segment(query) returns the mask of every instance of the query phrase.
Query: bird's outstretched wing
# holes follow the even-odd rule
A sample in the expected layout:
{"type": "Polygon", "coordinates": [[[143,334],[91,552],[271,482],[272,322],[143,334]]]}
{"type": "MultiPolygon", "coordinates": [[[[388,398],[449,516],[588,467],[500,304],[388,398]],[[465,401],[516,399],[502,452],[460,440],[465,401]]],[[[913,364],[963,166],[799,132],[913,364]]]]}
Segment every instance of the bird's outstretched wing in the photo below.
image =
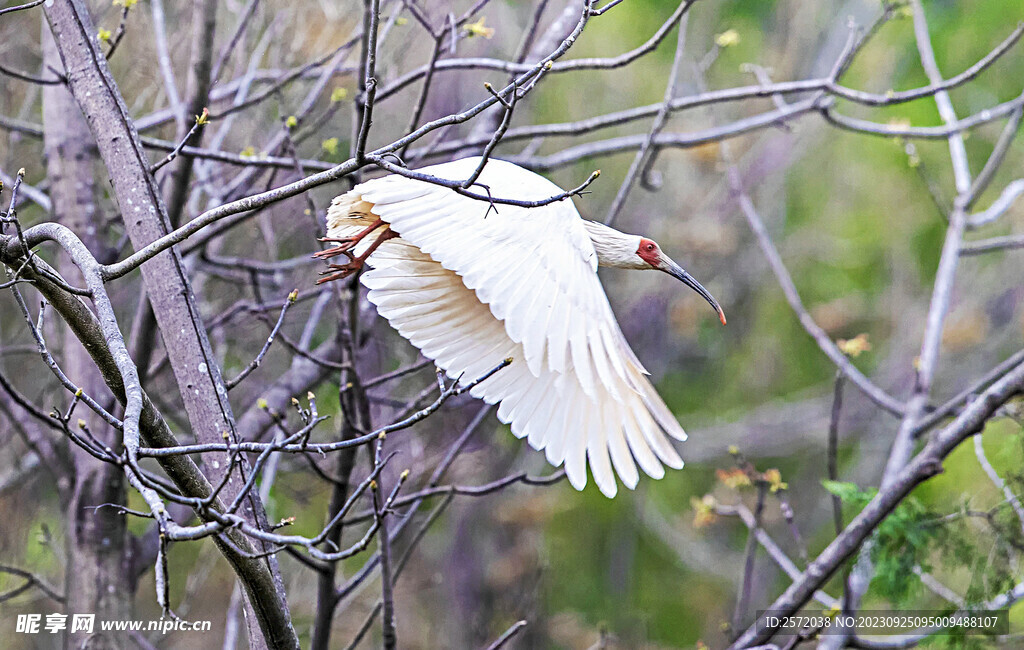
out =
{"type": "MultiPolygon", "coordinates": [[[[599,489],[610,497],[616,493],[615,473],[631,490],[638,481],[637,463],[650,477],[663,477],[663,464],[677,469],[683,464],[665,434],[682,441],[687,436],[647,379],[646,372],[623,338],[596,273],[596,253],[571,200],[530,209],[499,204],[496,211],[486,202],[460,195],[449,189],[396,175],[365,182],[336,200],[328,214],[329,236],[346,236],[362,228],[376,214],[401,237],[384,242],[367,260],[372,269],[361,278],[380,314],[451,377],[477,378],[509,356],[513,364],[472,389],[472,395],[499,406],[498,416],[519,437],[524,437],[556,467],[564,463],[568,479],[577,490],[585,487],[587,460],[599,489]]],[[[562,191],[538,175],[506,162],[490,160],[479,180],[496,197],[541,200],[562,191]]],[[[457,181],[468,177],[478,164],[475,158],[421,169],[427,173],[457,181]]]]}

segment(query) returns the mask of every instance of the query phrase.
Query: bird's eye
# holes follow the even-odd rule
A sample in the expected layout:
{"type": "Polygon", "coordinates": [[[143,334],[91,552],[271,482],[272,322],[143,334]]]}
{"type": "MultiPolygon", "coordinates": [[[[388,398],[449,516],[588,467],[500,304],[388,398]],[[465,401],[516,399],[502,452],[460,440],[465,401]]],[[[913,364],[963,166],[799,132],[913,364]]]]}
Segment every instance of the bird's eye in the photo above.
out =
{"type": "Polygon", "coordinates": [[[649,243],[645,246],[648,251],[652,251],[655,249],[655,245],[653,243],[649,243]]]}

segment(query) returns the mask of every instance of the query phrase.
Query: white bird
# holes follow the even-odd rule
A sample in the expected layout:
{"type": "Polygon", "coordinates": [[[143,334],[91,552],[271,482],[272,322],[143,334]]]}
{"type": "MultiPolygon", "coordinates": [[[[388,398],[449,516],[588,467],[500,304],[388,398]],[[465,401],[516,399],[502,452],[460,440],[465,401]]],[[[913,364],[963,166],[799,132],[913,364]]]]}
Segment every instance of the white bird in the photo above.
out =
{"type": "MultiPolygon", "coordinates": [[[[510,357],[512,364],[472,388],[470,394],[498,407],[498,418],[557,467],[564,464],[569,482],[579,491],[587,484],[587,463],[601,492],[611,498],[617,493],[616,475],[631,490],[639,480],[637,465],[656,480],[664,475],[663,465],[678,469],[684,465],[669,439],[686,440],[686,434],[646,377],[647,373],[624,339],[596,273],[599,266],[659,270],[676,277],[703,296],[726,323],[721,307],[708,291],[650,240],[582,219],[570,199],[530,208],[486,202],[425,181],[391,175],[367,181],[333,200],[327,214],[328,240],[340,244],[316,254],[323,259],[346,254],[351,262],[330,267],[321,282],[344,277],[365,263],[371,268],[360,277],[380,315],[450,377],[477,378],[510,357]]],[[[476,182],[493,196],[527,202],[542,200],[563,193],[557,185],[512,163],[490,159],[476,182]]],[[[473,157],[417,170],[444,179],[464,182],[475,171],[481,159],[473,157]]]]}

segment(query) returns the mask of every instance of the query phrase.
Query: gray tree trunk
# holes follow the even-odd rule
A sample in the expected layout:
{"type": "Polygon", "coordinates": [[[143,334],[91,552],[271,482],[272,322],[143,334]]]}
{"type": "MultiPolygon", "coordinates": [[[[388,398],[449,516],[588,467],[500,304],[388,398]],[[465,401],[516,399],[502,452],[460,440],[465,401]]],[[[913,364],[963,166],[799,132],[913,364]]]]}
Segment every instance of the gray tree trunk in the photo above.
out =
{"type": "MultiPolygon", "coordinates": [[[[168,214],[152,174],[149,161],[98,43],[96,29],[82,0],[60,0],[44,7],[68,78],[68,86],[83,112],[108,172],[131,244],[138,249],[168,233],[168,214]]],[[[176,248],[158,255],[141,267],[141,274],[196,441],[214,444],[236,439],[236,426],[218,363],[211,348],[186,272],[176,248]]],[[[299,647],[287,606],[286,596],[275,556],[248,558],[221,544],[221,549],[240,577],[246,590],[246,618],[252,647],[299,647]]],[[[206,456],[205,473],[214,485],[226,480],[221,496],[228,502],[241,491],[248,468],[245,462],[232,465],[228,454],[206,456]]],[[[257,494],[249,492],[239,512],[254,525],[267,528],[265,511],[257,494]]]]}
{"type": "MultiPolygon", "coordinates": [[[[126,619],[131,617],[134,585],[129,583],[129,541],[125,517],[114,508],[94,508],[105,503],[121,504],[125,499],[124,477],[119,467],[99,461],[72,444],[73,480],[70,497],[65,504],[67,554],[65,588],[67,613],[95,613],[98,619],[126,619]]],[[[102,233],[95,198],[94,163],[98,157],[97,150],[76,102],[64,85],[48,85],[43,90],[44,145],[54,220],[75,231],[94,254],[101,257],[102,233]]],[[[108,394],[103,378],[91,358],[72,333],[65,328],[63,335],[63,360],[65,370],[87,394],[99,399],[108,394]]],[[[96,438],[112,449],[118,449],[121,443],[119,433],[89,410],[83,408],[75,411],[96,438]]],[[[90,648],[124,648],[128,638],[122,634],[84,634],[80,632],[66,637],[68,647],[81,647],[87,640],[90,648]]],[[[49,28],[44,22],[42,32],[44,60],[55,69],[63,67],[49,28]]],[[[74,283],[78,277],[76,266],[63,254],[57,266],[63,276],[74,283]]]]}

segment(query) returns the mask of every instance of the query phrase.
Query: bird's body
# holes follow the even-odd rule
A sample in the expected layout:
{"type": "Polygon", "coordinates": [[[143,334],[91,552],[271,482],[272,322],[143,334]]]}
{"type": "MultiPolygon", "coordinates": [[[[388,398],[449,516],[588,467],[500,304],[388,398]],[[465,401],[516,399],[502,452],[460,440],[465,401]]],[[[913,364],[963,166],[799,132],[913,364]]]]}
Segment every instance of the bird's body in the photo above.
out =
{"type": "MultiPolygon", "coordinates": [[[[367,271],[360,277],[380,315],[451,378],[475,379],[510,357],[512,364],[471,389],[471,395],[498,406],[498,418],[556,466],[564,464],[569,481],[579,490],[586,486],[588,461],[598,488],[609,497],[616,493],[615,473],[632,490],[638,480],[637,464],[654,479],[664,476],[663,465],[679,469],[683,463],[669,439],[685,440],[686,434],[649,382],[644,369],[620,331],[596,273],[599,264],[629,268],[656,268],[637,255],[647,241],[654,245],[649,255],[661,255],[655,243],[582,219],[569,199],[534,208],[489,204],[438,185],[393,175],[364,182],[333,201],[328,213],[328,238],[359,238],[351,254],[366,255],[367,271]]],[[[563,191],[546,179],[510,163],[490,159],[477,182],[495,196],[526,201],[544,200],[563,191]]],[[[476,157],[417,170],[437,177],[460,181],[469,177],[480,162],[476,157]]],[[[700,287],[676,265],[669,272],[700,287]]]]}

